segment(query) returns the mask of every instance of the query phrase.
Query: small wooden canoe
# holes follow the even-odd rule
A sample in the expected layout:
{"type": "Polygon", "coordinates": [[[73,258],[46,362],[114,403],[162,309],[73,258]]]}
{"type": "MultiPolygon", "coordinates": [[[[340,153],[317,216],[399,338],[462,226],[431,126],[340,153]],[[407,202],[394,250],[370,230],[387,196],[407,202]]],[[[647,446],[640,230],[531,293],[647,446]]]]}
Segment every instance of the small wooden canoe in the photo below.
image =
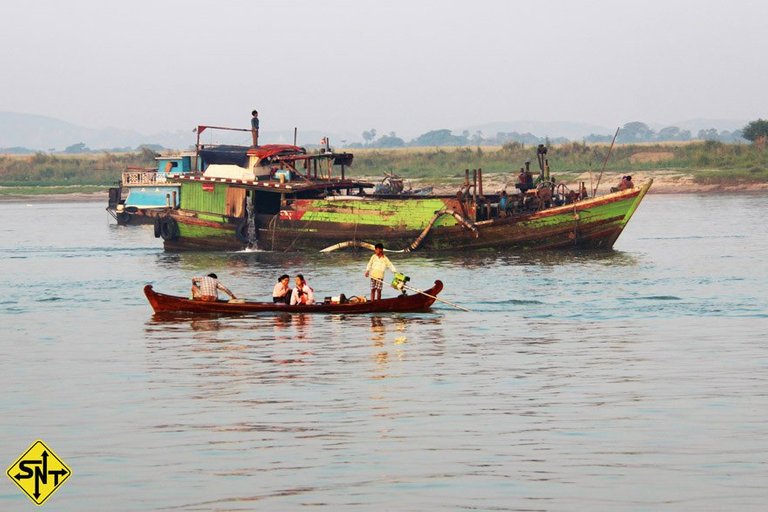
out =
{"type": "MultiPolygon", "coordinates": [[[[413,312],[427,310],[436,300],[420,293],[372,301],[352,303],[317,303],[309,305],[291,305],[269,302],[239,302],[217,301],[213,302],[187,299],[189,298],[163,294],[154,291],[152,285],[145,285],[144,292],[155,313],[175,313],[188,312],[193,313],[236,314],[266,312],[319,313],[333,313],[356,314],[392,312],[413,312]]],[[[443,288],[443,284],[440,280],[436,280],[434,286],[424,291],[427,295],[437,296],[443,288]]]]}

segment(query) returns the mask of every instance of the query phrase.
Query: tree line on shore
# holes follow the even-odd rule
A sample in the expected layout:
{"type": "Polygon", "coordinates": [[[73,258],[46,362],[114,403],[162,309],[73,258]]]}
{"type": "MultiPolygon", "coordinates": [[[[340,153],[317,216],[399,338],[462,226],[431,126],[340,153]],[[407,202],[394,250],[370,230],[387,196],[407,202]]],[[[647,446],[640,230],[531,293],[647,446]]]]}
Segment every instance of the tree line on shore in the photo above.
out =
{"type": "MultiPolygon", "coordinates": [[[[529,132],[498,132],[494,135],[487,136],[480,130],[472,134],[466,130],[459,134],[455,134],[449,129],[431,130],[407,142],[393,132],[382,135],[375,129],[362,132],[363,143],[344,144],[348,148],[378,148],[468,146],[501,146],[508,143],[517,143],[533,145],[543,144],[547,146],[554,144],[565,144],[573,141],[565,137],[552,137],[535,135],[529,132]]],[[[744,128],[731,131],[727,130],[719,131],[715,128],[703,129],[694,135],[691,131],[670,126],[655,131],[643,122],[635,121],[627,123],[619,130],[616,143],[623,144],[662,142],[715,141],[727,144],[753,142],[761,136],[768,136],[768,120],[758,119],[747,124],[744,128]]],[[[97,152],[114,153],[140,152],[144,150],[161,151],[169,149],[157,144],[144,144],[136,148],[125,147],[95,150],[88,147],[84,141],[67,146],[64,150],[56,153],[67,154],[84,154],[97,152]]],[[[606,134],[591,134],[581,138],[578,142],[589,143],[610,143],[614,135],[606,134]]],[[[0,154],[34,154],[40,152],[26,147],[0,147],[0,154]]]]}
{"type": "MultiPolygon", "coordinates": [[[[704,183],[768,183],[768,154],[764,137],[753,144],[728,144],[712,141],[672,144],[623,144],[615,146],[610,154],[608,168],[628,173],[638,171],[673,170],[690,175],[704,183]]],[[[384,172],[395,173],[405,178],[425,180],[436,183],[450,183],[463,180],[465,169],[482,168],[485,173],[516,174],[526,160],[533,160],[535,165],[536,145],[509,142],[499,147],[414,148],[404,151],[374,148],[356,153],[352,167],[347,170],[348,176],[366,177],[381,176],[384,172]]],[[[116,154],[104,153],[77,155],[53,155],[41,153],[28,156],[0,156],[0,194],[11,193],[13,187],[37,187],[110,186],[117,182],[127,167],[156,168],[155,153],[146,149],[141,152],[116,154]]],[[[572,142],[553,146],[548,154],[550,167],[559,180],[571,180],[583,172],[599,170],[609,153],[609,145],[572,142]]]]}
{"type": "MultiPolygon", "coordinates": [[[[457,135],[448,129],[431,130],[407,142],[392,132],[380,136],[375,128],[362,133],[364,143],[354,143],[347,146],[351,148],[360,147],[386,148],[409,147],[472,146],[499,146],[512,142],[537,145],[565,144],[573,141],[563,137],[538,136],[528,132],[498,132],[494,135],[486,136],[481,130],[471,134],[466,130],[457,135]]],[[[725,143],[744,143],[755,140],[760,135],[768,136],[768,121],[760,119],[751,122],[743,128],[731,131],[727,130],[718,131],[716,128],[702,129],[695,134],[690,131],[672,125],[655,131],[645,123],[637,121],[626,123],[619,131],[616,142],[622,144],[658,142],[713,141],[725,143]]],[[[591,134],[582,138],[581,143],[603,143],[612,141],[613,134],[591,134]]]]}

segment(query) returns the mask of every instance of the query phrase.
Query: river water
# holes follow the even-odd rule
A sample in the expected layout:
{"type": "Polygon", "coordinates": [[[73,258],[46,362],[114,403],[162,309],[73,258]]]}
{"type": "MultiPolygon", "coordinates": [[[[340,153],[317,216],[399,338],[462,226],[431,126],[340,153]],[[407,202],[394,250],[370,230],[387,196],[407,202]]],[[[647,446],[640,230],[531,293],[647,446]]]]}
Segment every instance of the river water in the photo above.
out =
{"type": "MultiPolygon", "coordinates": [[[[768,499],[768,226],[762,220],[768,201],[766,196],[648,196],[612,252],[391,256],[415,287],[427,288],[438,277],[446,283],[442,297],[472,309],[470,314],[439,303],[429,313],[351,316],[266,315],[229,318],[202,317],[154,318],[141,290],[146,282],[167,293],[187,294],[191,276],[214,271],[239,296],[266,299],[278,274],[303,272],[319,296],[368,293],[362,273],[369,254],[165,253],[149,227],[117,227],[98,203],[0,203],[1,328],[0,463],[8,468],[36,438],[43,440],[74,472],[46,504],[53,511],[238,510],[502,510],[551,511],[764,510],[768,499]]],[[[0,511],[31,510],[32,504],[6,477],[0,488],[0,511]]]]}

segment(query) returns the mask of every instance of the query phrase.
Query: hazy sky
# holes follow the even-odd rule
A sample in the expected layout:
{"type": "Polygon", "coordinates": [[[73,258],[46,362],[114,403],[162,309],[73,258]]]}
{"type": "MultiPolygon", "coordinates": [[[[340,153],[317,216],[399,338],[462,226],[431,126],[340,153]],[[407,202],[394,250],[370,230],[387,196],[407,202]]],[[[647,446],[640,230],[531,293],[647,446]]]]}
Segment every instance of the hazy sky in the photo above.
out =
{"type": "Polygon", "coordinates": [[[190,129],[199,123],[246,127],[253,107],[259,109],[263,130],[292,128],[394,131],[407,137],[432,129],[461,127],[500,120],[577,121],[615,127],[634,120],[668,123],[695,118],[750,119],[767,116],[768,69],[765,38],[768,27],[768,1],[551,1],[287,0],[261,1],[135,0],[120,2],[97,0],[5,0],[0,8],[4,22],[0,37],[0,110],[46,115],[93,128],[113,126],[150,133],[165,130],[190,129]]]}

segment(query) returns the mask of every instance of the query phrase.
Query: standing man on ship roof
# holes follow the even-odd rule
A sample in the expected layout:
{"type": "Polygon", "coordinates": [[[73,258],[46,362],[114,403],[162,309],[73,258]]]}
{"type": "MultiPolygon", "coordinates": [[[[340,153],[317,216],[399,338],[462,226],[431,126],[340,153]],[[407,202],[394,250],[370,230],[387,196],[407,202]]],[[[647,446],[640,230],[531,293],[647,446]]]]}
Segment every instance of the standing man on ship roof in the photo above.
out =
{"type": "Polygon", "coordinates": [[[251,127],[253,143],[253,147],[258,146],[259,127],[258,110],[253,110],[252,112],[251,127]]]}

